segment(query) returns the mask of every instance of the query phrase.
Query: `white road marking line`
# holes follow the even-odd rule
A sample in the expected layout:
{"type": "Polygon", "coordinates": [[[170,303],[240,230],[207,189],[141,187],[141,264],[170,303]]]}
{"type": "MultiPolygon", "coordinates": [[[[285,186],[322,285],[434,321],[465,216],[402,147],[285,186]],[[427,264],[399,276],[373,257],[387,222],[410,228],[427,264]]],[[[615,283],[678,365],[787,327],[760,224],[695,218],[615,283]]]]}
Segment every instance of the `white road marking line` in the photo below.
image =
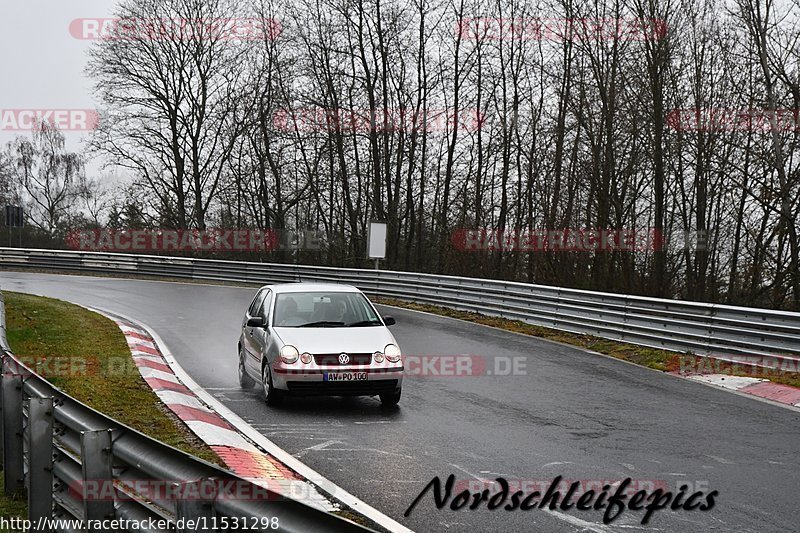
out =
{"type": "Polygon", "coordinates": [[[541,510],[558,519],[580,528],[597,533],[609,533],[613,531],[606,526],[583,520],[573,516],[545,508],[541,510]]]}
{"type": "Polygon", "coordinates": [[[710,458],[722,464],[726,464],[729,465],[735,464],[735,463],[722,457],[716,456],[714,455],[704,454],[705,456],[710,458]]]}
{"type": "Polygon", "coordinates": [[[495,477],[512,478],[514,474],[507,474],[496,472],[484,471],[480,471],[481,474],[487,474],[495,477]]]}
{"type": "Polygon", "coordinates": [[[457,465],[452,463],[448,463],[450,467],[451,466],[480,481],[485,482],[489,481],[488,479],[478,476],[457,465]]]}
{"type": "Polygon", "coordinates": [[[371,448],[337,448],[335,449],[330,449],[330,451],[345,452],[369,452],[387,455],[402,457],[408,459],[412,459],[415,457],[404,454],[379,449],[371,448]]]}
{"type": "MultiPolygon", "coordinates": [[[[583,520],[573,516],[546,508],[541,510],[558,519],[580,528],[597,533],[612,533],[612,530],[607,526],[583,520]]],[[[463,472],[480,481],[484,482],[489,481],[472,473],[456,464],[449,463],[449,465],[463,472]]]]}
{"type": "Polygon", "coordinates": [[[418,484],[423,485],[429,482],[431,480],[397,480],[393,479],[389,480],[366,479],[362,481],[366,484],[392,484],[399,483],[418,484]]]}
{"type": "Polygon", "coordinates": [[[468,526],[468,524],[461,522],[447,522],[443,521],[438,523],[446,529],[448,529],[453,526],[468,526]]]}
{"type": "MultiPolygon", "coordinates": [[[[298,438],[310,439],[319,440],[318,433],[314,432],[306,432],[298,430],[273,430],[261,429],[270,435],[292,435],[298,438]]],[[[333,436],[337,437],[340,435],[325,435],[328,436],[333,436]]],[[[346,438],[346,436],[342,436],[342,438],[346,438]]]]}
{"type": "Polygon", "coordinates": [[[251,425],[256,428],[267,430],[280,431],[294,431],[299,432],[304,431],[308,432],[315,431],[319,431],[322,429],[318,427],[280,427],[280,425],[264,424],[252,423],[251,425]]]}
{"type": "Polygon", "coordinates": [[[563,462],[553,462],[547,463],[541,466],[543,468],[551,466],[565,465],[568,464],[576,464],[570,461],[565,461],[563,462]]]}
{"type": "Polygon", "coordinates": [[[252,397],[247,397],[233,398],[227,395],[223,394],[215,394],[214,397],[227,402],[248,402],[252,400],[252,397]]]}
{"type": "Polygon", "coordinates": [[[306,454],[310,451],[320,451],[328,449],[332,444],[343,443],[338,440],[327,440],[327,441],[308,447],[300,451],[294,455],[299,458],[306,454]]]}

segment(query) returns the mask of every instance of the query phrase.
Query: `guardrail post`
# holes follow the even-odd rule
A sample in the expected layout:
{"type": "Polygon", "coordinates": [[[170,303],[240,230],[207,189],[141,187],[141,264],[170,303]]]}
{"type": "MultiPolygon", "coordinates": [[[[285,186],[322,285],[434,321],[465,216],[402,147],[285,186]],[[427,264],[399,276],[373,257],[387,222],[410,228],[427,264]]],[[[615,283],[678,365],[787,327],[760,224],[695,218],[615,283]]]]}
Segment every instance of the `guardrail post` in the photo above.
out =
{"type": "Polygon", "coordinates": [[[16,494],[24,490],[24,474],[23,425],[23,381],[18,369],[9,365],[8,358],[4,358],[2,368],[2,391],[3,409],[2,413],[3,425],[3,451],[4,493],[8,495],[16,494]]]}
{"type": "Polygon", "coordinates": [[[176,502],[176,533],[186,533],[200,531],[212,531],[214,513],[213,502],[216,497],[216,483],[215,478],[205,478],[194,481],[175,483],[176,491],[178,495],[176,502]]]}
{"type": "Polygon", "coordinates": [[[81,459],[83,488],[82,495],[85,520],[98,520],[113,519],[115,514],[114,499],[104,496],[109,493],[113,494],[113,490],[107,490],[113,486],[112,435],[110,428],[106,430],[81,431],[81,459]],[[95,495],[90,494],[90,488],[99,487],[95,495]]]}
{"type": "Polygon", "coordinates": [[[0,352],[0,469],[3,463],[4,447],[3,443],[4,441],[4,421],[2,397],[2,376],[5,372],[5,363],[7,358],[6,353],[0,352]]]}
{"type": "Polygon", "coordinates": [[[27,430],[29,446],[28,491],[28,518],[34,523],[43,518],[50,518],[52,514],[53,490],[53,414],[54,401],[52,397],[46,398],[30,398],[27,430]]]}

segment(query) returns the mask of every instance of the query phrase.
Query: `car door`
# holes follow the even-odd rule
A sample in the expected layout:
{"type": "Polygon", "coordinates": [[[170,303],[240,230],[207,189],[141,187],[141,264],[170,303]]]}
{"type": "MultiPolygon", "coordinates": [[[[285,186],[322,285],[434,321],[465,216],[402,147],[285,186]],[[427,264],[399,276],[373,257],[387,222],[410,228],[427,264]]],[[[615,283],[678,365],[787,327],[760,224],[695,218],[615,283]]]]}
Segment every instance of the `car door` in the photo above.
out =
{"type": "Polygon", "coordinates": [[[257,328],[252,328],[251,341],[252,342],[253,356],[251,360],[251,367],[252,375],[261,377],[261,359],[262,355],[267,356],[269,348],[268,346],[271,338],[269,323],[270,319],[270,311],[273,298],[273,292],[268,290],[262,300],[256,316],[261,317],[264,321],[265,327],[257,328]]]}
{"type": "Polygon", "coordinates": [[[256,345],[255,335],[257,330],[262,328],[255,328],[247,325],[247,321],[255,316],[259,316],[265,299],[268,293],[268,289],[262,289],[257,294],[245,314],[242,326],[243,332],[242,339],[242,343],[244,350],[245,360],[244,362],[249,374],[256,377],[260,377],[260,369],[257,364],[253,362],[254,358],[260,357],[260,347],[256,345]]]}

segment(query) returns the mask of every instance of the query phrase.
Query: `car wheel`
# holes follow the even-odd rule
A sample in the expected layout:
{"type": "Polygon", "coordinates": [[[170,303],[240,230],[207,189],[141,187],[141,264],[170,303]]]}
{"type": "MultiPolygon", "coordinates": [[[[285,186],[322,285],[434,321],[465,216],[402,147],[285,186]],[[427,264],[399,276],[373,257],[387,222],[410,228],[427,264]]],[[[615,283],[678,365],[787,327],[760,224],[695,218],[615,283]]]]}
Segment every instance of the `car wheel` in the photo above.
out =
{"type": "Polygon", "coordinates": [[[274,388],[272,383],[271,372],[268,365],[264,363],[262,371],[262,382],[265,400],[268,406],[277,406],[283,401],[283,392],[274,388]]]}
{"type": "Polygon", "coordinates": [[[379,395],[382,405],[388,407],[392,406],[396,406],[399,402],[401,395],[401,388],[396,391],[391,393],[383,393],[379,395]]]}
{"type": "Polygon", "coordinates": [[[244,354],[241,347],[239,351],[238,372],[238,376],[240,387],[244,389],[251,389],[255,385],[255,381],[253,379],[246,371],[244,363],[244,354]]]}

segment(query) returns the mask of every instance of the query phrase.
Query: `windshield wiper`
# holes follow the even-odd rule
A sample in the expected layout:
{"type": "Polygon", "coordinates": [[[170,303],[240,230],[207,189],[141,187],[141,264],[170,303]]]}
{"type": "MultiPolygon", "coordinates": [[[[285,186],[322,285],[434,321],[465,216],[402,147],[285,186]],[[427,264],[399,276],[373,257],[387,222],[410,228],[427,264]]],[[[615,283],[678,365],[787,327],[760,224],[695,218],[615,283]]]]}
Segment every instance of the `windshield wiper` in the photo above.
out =
{"type": "Polygon", "coordinates": [[[379,326],[383,324],[378,320],[365,320],[363,321],[356,322],[349,324],[347,324],[347,327],[374,326],[379,326]]]}
{"type": "Polygon", "coordinates": [[[333,327],[344,326],[344,322],[328,321],[316,321],[318,322],[313,322],[300,325],[295,327],[333,327]]]}

